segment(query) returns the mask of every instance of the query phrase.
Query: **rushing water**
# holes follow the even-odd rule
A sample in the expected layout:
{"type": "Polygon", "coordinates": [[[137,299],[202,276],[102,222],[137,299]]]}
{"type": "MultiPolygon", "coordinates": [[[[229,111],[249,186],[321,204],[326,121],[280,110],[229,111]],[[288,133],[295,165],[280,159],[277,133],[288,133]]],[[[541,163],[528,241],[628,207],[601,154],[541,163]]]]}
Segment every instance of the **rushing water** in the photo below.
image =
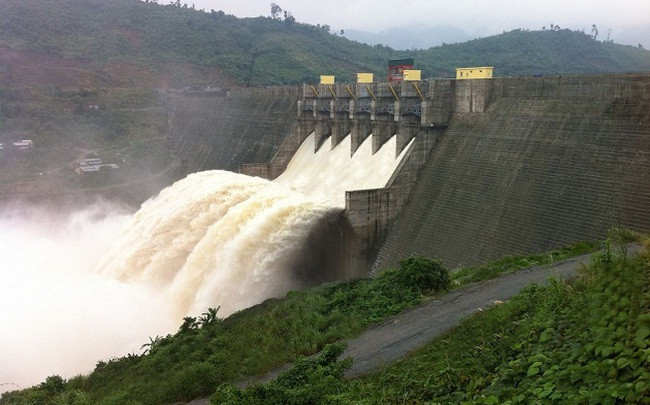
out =
{"type": "Polygon", "coordinates": [[[274,181],[223,171],[209,171],[192,174],[161,192],[159,196],[145,203],[135,215],[120,240],[107,255],[101,266],[102,271],[125,281],[160,286],[172,294],[179,315],[197,314],[211,306],[220,306],[221,316],[300,286],[292,275],[293,268],[302,266],[301,258],[308,254],[301,243],[322,219],[342,209],[346,190],[373,188],[385,185],[399,161],[395,156],[395,137],[373,156],[369,137],[354,155],[350,157],[350,135],[332,150],[329,140],[314,154],[314,133],[304,141],[283,175],[274,181]]]}
{"type": "Polygon", "coordinates": [[[221,306],[220,315],[227,315],[236,310],[255,304],[266,298],[284,293],[294,285],[287,273],[297,247],[321,217],[336,209],[308,198],[304,195],[263,179],[222,171],[207,171],[193,174],[162,191],[158,197],[145,203],[133,217],[129,226],[101,265],[102,271],[127,282],[142,282],[168,290],[172,295],[179,315],[197,314],[211,306],[221,306]]]}
{"type": "Polygon", "coordinates": [[[408,148],[405,148],[399,156],[395,156],[396,146],[396,137],[390,138],[376,153],[372,155],[372,140],[369,136],[359,147],[352,157],[350,156],[351,146],[351,136],[347,136],[334,148],[330,148],[331,140],[327,138],[318,151],[314,154],[315,135],[311,134],[303,143],[292,159],[284,173],[277,178],[276,182],[288,185],[313,198],[318,198],[336,207],[345,207],[345,191],[371,189],[384,187],[408,148]]]}
{"type": "Polygon", "coordinates": [[[223,316],[300,286],[301,280],[295,277],[294,270],[310,261],[318,265],[312,254],[315,243],[305,244],[321,223],[339,215],[344,205],[345,190],[383,187],[403,156],[395,157],[395,138],[389,141],[373,156],[370,137],[350,157],[350,135],[332,150],[329,140],[314,154],[314,134],[306,139],[282,176],[272,181],[221,171],[195,173],[165,189],[133,215],[103,205],[52,220],[52,212],[24,208],[5,212],[0,218],[0,255],[3,259],[0,303],[3,308],[0,315],[0,391],[37,383],[53,373],[67,376],[91,370],[97,360],[139,351],[149,336],[174,332],[185,315],[199,315],[209,307],[220,307],[218,315],[223,316]]]}

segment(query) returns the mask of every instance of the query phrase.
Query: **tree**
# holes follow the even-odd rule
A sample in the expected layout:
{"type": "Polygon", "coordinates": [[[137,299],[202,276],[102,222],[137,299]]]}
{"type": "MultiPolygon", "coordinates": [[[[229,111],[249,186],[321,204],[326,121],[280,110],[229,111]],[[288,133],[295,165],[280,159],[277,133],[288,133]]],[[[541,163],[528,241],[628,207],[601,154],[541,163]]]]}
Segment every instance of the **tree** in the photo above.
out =
{"type": "Polygon", "coordinates": [[[65,388],[65,381],[60,375],[54,375],[47,377],[45,381],[41,383],[39,387],[45,391],[51,396],[57,393],[62,392],[65,388]]]}
{"type": "Polygon", "coordinates": [[[145,349],[143,352],[144,356],[145,355],[152,352],[156,346],[158,344],[164,339],[160,336],[158,335],[154,338],[149,337],[150,341],[149,343],[146,343],[141,346],[141,349],[145,349]]]}
{"type": "Polygon", "coordinates": [[[211,307],[198,318],[198,324],[202,326],[205,326],[206,324],[210,324],[218,320],[217,313],[220,308],[221,307],[213,308],[211,307]]]}
{"type": "Polygon", "coordinates": [[[284,13],[284,20],[286,24],[290,26],[291,25],[295,22],[295,19],[290,11],[285,10],[284,13]]]}
{"type": "Polygon", "coordinates": [[[199,326],[198,325],[196,317],[187,316],[189,317],[183,317],[183,323],[180,327],[179,329],[179,333],[189,332],[190,331],[195,329],[199,326]]]}
{"type": "Polygon", "coordinates": [[[271,5],[271,17],[274,19],[280,19],[280,16],[282,12],[282,8],[277,4],[272,2],[271,5]]]}
{"type": "Polygon", "coordinates": [[[593,23],[591,30],[592,35],[593,33],[593,39],[595,39],[596,41],[598,34],[598,29],[596,25],[594,24],[593,23]]]}

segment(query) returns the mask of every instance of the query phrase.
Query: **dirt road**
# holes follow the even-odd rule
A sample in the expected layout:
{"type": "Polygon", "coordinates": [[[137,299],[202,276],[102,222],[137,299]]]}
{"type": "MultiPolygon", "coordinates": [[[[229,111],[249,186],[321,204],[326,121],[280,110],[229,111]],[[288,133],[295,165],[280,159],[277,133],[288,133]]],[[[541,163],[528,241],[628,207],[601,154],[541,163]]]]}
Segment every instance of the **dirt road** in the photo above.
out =
{"type": "Polygon", "coordinates": [[[358,337],[348,341],[348,346],[341,358],[353,357],[352,367],[346,372],[346,377],[351,378],[362,375],[406,356],[412,351],[422,346],[435,337],[442,334],[458,324],[465,318],[472,314],[487,308],[499,301],[505,301],[518,293],[523,287],[532,283],[545,284],[550,277],[564,278],[576,275],[580,265],[589,261],[590,255],[584,255],[560,262],[552,266],[536,266],[480,283],[455,290],[421,306],[405,312],[365,332],[358,337]]]}

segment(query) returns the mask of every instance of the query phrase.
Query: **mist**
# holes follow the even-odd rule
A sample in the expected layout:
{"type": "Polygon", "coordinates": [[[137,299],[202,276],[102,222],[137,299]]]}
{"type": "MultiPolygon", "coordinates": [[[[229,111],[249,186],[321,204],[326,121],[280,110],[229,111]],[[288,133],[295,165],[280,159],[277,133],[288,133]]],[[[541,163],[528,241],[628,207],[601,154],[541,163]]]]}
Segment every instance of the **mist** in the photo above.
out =
{"type": "Polygon", "coordinates": [[[95,273],[94,268],[108,246],[118,238],[122,227],[131,215],[125,208],[105,203],[98,203],[89,208],[69,213],[62,213],[48,208],[16,205],[0,208],[0,266],[2,278],[0,285],[0,381],[0,392],[38,384],[51,375],[59,375],[65,378],[90,372],[98,361],[140,352],[140,347],[151,336],[173,332],[180,322],[173,317],[164,296],[142,285],[121,283],[112,278],[95,273]]]}

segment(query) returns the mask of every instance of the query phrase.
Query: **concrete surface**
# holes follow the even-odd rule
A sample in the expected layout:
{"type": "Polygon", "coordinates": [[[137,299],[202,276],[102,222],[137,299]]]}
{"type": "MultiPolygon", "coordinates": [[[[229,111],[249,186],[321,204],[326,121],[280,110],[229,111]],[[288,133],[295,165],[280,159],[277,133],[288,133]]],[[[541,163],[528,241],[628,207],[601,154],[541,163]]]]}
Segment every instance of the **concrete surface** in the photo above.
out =
{"type": "MultiPolygon", "coordinates": [[[[398,260],[414,255],[440,258],[447,267],[452,268],[490,261],[508,254],[527,254],[547,251],[582,240],[603,240],[609,227],[620,226],[643,232],[650,232],[650,75],[624,75],[494,79],[487,106],[480,112],[455,112],[447,128],[441,132],[413,188],[379,252],[374,268],[383,269],[395,266],[398,260]]],[[[462,111],[471,111],[465,103],[462,111]]]]}

